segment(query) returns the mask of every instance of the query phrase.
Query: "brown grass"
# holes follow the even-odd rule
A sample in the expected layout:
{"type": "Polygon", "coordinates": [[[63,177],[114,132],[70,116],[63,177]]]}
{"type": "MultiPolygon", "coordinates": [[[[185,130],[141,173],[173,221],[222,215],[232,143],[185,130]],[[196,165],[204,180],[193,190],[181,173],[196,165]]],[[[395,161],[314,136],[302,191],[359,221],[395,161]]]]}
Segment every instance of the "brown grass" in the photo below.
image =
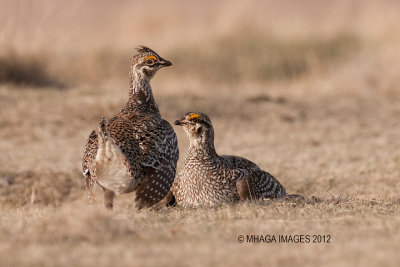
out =
{"type": "Polygon", "coordinates": [[[183,65],[178,70],[185,75],[196,76],[200,79],[208,79],[214,82],[233,83],[243,80],[248,80],[264,82],[271,80],[289,80],[297,78],[308,73],[316,68],[324,68],[329,65],[345,59],[354,52],[358,45],[358,39],[352,34],[347,34],[341,33],[327,39],[321,37],[304,39],[284,40],[278,39],[271,36],[260,35],[251,31],[251,29],[243,29],[241,35],[237,37],[237,33],[218,39],[206,49],[202,49],[201,45],[193,46],[189,46],[182,51],[182,47],[174,50],[171,55],[175,58],[176,65],[183,65]],[[192,63],[189,67],[185,66],[188,62],[192,63]]]}
{"type": "MultiPolygon", "coordinates": [[[[143,3],[122,1],[117,4],[72,1],[67,4],[51,1],[39,1],[32,6],[23,0],[0,4],[1,31],[0,38],[0,58],[8,58],[0,66],[0,71],[14,69],[18,77],[3,79],[0,88],[0,266],[148,266],[261,265],[282,266],[305,265],[328,266],[398,266],[400,216],[399,209],[400,146],[399,129],[400,108],[399,17],[400,5],[394,1],[307,1],[254,1],[249,4],[241,1],[194,3],[157,1],[153,7],[143,3]],[[217,151],[221,154],[234,154],[249,158],[276,176],[290,193],[299,193],[310,199],[314,196],[321,200],[307,203],[275,201],[265,201],[206,209],[135,210],[132,195],[118,196],[113,213],[103,209],[101,191],[96,188],[97,206],[88,206],[80,166],[82,150],[88,135],[103,114],[109,117],[118,112],[127,99],[127,76],[130,57],[138,44],[148,45],[173,62],[173,67],[161,70],[152,83],[156,100],[164,117],[171,122],[187,111],[202,111],[210,115],[215,127],[217,151]],[[275,235],[298,234],[332,235],[330,244],[237,243],[239,234],[275,235]],[[63,82],[67,90],[39,90],[57,88],[56,83],[37,84],[31,80],[63,82]]],[[[187,151],[188,141],[182,129],[176,128],[181,154],[179,167],[187,151]]]]}
{"type": "Polygon", "coordinates": [[[58,79],[49,72],[48,67],[48,62],[44,55],[38,56],[39,55],[27,56],[28,55],[23,56],[13,51],[9,51],[0,57],[0,83],[12,83],[16,84],[20,86],[25,86],[61,88],[64,87],[62,83],[58,79]]]}

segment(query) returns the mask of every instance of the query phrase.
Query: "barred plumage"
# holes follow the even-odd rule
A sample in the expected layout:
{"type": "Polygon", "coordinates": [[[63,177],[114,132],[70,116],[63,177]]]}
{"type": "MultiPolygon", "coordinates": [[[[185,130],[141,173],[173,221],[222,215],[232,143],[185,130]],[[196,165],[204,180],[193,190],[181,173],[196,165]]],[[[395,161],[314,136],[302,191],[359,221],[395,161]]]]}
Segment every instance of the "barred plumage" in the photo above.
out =
{"type": "Polygon", "coordinates": [[[214,131],[210,120],[207,115],[199,112],[193,113],[191,112],[186,114],[183,118],[175,122],[176,125],[182,125],[190,139],[190,146],[189,151],[182,168],[178,173],[170,192],[163,201],[161,205],[173,201],[174,197],[177,204],[184,207],[197,206],[211,206],[223,203],[228,203],[246,199],[279,198],[286,196],[286,192],[283,186],[270,174],[262,170],[254,163],[244,158],[235,156],[219,156],[216,152],[214,146],[214,131]]]}
{"type": "Polygon", "coordinates": [[[138,208],[149,207],[161,200],[168,192],[174,180],[179,152],[175,132],[169,123],[162,118],[153,97],[150,81],[159,68],[172,65],[172,64],[147,47],[139,47],[137,55],[133,57],[130,72],[130,81],[129,100],[123,109],[117,114],[108,120],[103,117],[100,121],[98,129],[91,132],[84,151],[82,167],[86,180],[86,186],[90,202],[95,201],[91,188],[95,182],[103,188],[106,207],[112,208],[114,195],[136,191],[136,204],[138,208]]]}

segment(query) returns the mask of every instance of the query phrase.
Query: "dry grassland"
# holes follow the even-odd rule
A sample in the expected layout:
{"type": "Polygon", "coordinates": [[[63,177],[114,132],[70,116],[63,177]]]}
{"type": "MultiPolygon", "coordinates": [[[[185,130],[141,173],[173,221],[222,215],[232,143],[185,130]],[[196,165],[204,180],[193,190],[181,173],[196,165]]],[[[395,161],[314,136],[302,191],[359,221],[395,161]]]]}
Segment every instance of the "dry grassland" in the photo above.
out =
{"type": "MultiPolygon", "coordinates": [[[[1,1],[0,6],[0,200],[0,266],[226,266],[238,265],[247,266],[399,266],[400,260],[400,86],[400,4],[394,1],[231,1],[227,4],[222,1],[156,1],[147,4],[136,2],[45,1],[1,1]],[[138,44],[148,45],[175,64],[158,72],[152,83],[155,97],[163,116],[171,122],[188,111],[201,111],[210,115],[215,127],[217,152],[247,157],[276,176],[289,192],[301,194],[310,199],[308,203],[267,201],[206,209],[135,210],[131,195],[118,196],[113,212],[103,209],[101,191],[96,191],[98,205],[87,205],[80,165],[83,146],[89,133],[103,114],[109,117],[118,112],[127,100],[129,58],[138,44]],[[238,243],[238,235],[301,235],[331,235],[330,243],[304,243],[238,243]]],[[[175,128],[179,140],[181,165],[187,151],[188,141],[182,129],[175,128]]]]}

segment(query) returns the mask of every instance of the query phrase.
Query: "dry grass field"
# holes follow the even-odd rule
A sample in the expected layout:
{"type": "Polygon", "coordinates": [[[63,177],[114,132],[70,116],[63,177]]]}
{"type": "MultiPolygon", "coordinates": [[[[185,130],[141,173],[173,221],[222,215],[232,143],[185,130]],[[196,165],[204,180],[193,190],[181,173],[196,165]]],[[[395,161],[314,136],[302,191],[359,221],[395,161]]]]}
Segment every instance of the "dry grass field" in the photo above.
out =
{"type": "MultiPolygon", "coordinates": [[[[4,1],[0,4],[0,266],[272,266],[399,266],[400,262],[400,17],[400,3],[396,1],[214,1],[112,1],[4,1]],[[160,71],[152,81],[153,91],[162,114],[170,123],[190,110],[208,113],[215,127],[217,152],[247,157],[278,178],[289,192],[305,195],[309,202],[265,201],[206,209],[135,210],[132,194],[117,197],[114,211],[106,211],[102,204],[102,193],[96,188],[97,205],[90,206],[87,202],[80,166],[82,151],[88,135],[102,115],[109,117],[118,112],[127,100],[129,59],[139,44],[147,45],[175,64],[160,71]],[[310,243],[278,243],[279,235],[310,235],[310,243]],[[278,242],[247,242],[247,235],[275,236],[278,242]],[[314,243],[313,235],[330,236],[329,243],[314,243]],[[246,239],[243,243],[237,242],[240,234],[246,239]]],[[[188,141],[182,129],[175,126],[180,148],[179,168],[187,152],[188,141]]]]}

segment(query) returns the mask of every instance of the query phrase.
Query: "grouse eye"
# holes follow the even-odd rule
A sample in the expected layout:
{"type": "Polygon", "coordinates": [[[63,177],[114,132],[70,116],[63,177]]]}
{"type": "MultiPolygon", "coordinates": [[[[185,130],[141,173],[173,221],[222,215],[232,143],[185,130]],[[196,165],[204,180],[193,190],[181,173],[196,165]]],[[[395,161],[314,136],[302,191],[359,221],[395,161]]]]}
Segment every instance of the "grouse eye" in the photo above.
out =
{"type": "Polygon", "coordinates": [[[153,65],[154,64],[154,60],[152,59],[148,59],[144,62],[148,65],[153,65]]]}
{"type": "Polygon", "coordinates": [[[191,122],[196,123],[200,123],[201,122],[200,118],[194,118],[196,119],[192,119],[191,122]]]}

